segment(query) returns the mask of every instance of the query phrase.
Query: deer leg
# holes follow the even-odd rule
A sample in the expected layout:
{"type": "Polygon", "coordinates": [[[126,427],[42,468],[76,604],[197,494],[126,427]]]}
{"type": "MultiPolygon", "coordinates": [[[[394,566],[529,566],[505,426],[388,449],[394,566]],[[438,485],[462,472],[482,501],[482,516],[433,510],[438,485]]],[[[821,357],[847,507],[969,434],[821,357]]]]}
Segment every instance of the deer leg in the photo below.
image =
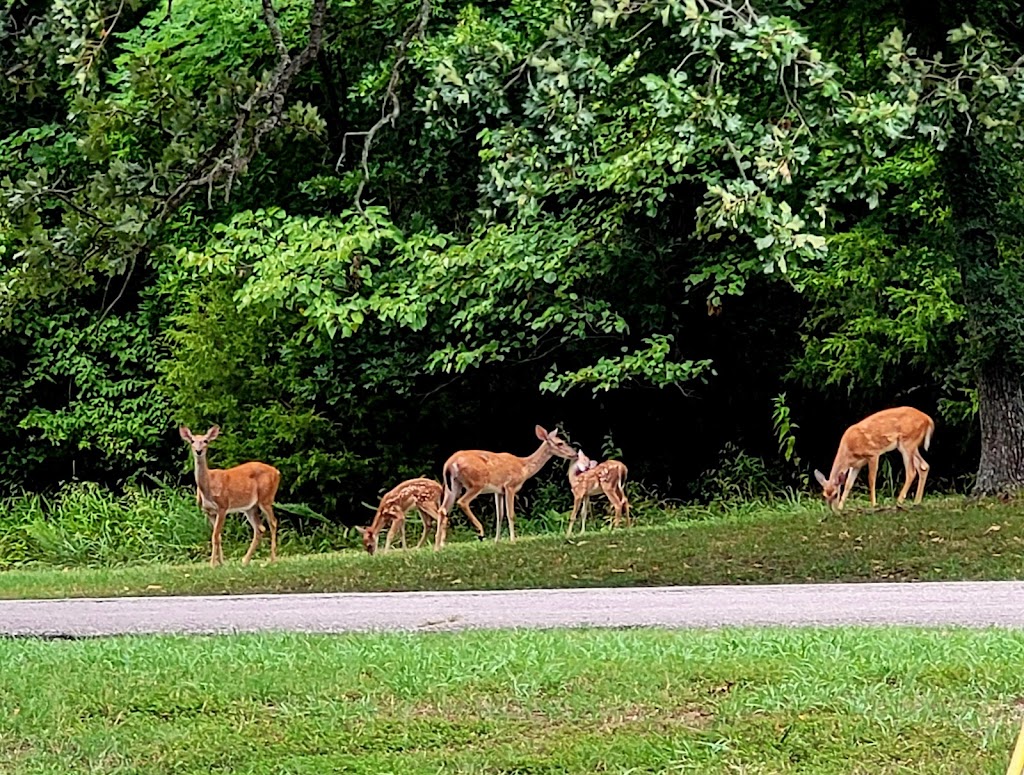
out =
{"type": "Polygon", "coordinates": [[[402,518],[399,530],[401,546],[403,550],[407,550],[406,537],[406,519],[402,518]]]}
{"type": "Polygon", "coordinates": [[[426,505],[423,504],[418,507],[423,523],[423,532],[416,546],[417,549],[422,547],[426,539],[431,526],[433,522],[433,517],[428,512],[426,505]]]}
{"type": "Polygon", "coordinates": [[[439,517],[436,530],[435,543],[435,551],[441,550],[445,542],[448,524],[448,519],[447,512],[442,509],[439,512],[439,517]]]}
{"type": "Polygon", "coordinates": [[[876,481],[879,459],[877,456],[869,459],[868,464],[868,480],[871,508],[876,507],[876,481]]]}
{"type": "Polygon", "coordinates": [[[509,488],[505,488],[505,509],[509,530],[509,538],[510,542],[516,542],[514,519],[514,499],[517,492],[509,488]]]}
{"type": "Polygon", "coordinates": [[[386,553],[391,550],[392,543],[396,533],[399,529],[404,530],[404,516],[399,516],[392,519],[392,520],[387,533],[384,552],[386,553]]]}
{"type": "MultiPolygon", "coordinates": [[[[211,530],[211,548],[213,553],[213,546],[212,537],[216,522],[216,510],[203,507],[202,511],[206,519],[211,530]]],[[[215,554],[211,553],[211,564],[213,564],[215,554]]],[[[220,562],[224,562],[222,554],[219,558],[220,562]]]]}
{"type": "Polygon", "coordinates": [[[439,540],[441,536],[441,523],[443,518],[436,505],[432,503],[424,503],[419,507],[422,518],[423,518],[424,528],[420,541],[417,545],[417,549],[425,542],[431,525],[435,525],[435,550],[440,549],[439,540]]]}
{"type": "Polygon", "coordinates": [[[444,487],[441,506],[445,513],[449,513],[455,504],[458,494],[464,490],[463,486],[460,480],[454,477],[451,483],[451,488],[448,487],[449,473],[446,469],[443,475],[442,480],[445,486],[444,487]]]}
{"type": "Polygon", "coordinates": [[[461,498],[457,502],[460,508],[465,514],[476,531],[479,540],[483,540],[484,536],[484,529],[482,525],[470,509],[469,505],[480,493],[481,489],[467,489],[461,498]]]}
{"type": "Polygon", "coordinates": [[[855,482],[861,468],[850,467],[843,491],[838,504],[838,510],[842,510],[855,482]]]}
{"type": "Polygon", "coordinates": [[[496,532],[494,540],[498,542],[500,538],[502,527],[502,517],[503,513],[502,504],[502,497],[501,493],[494,493],[496,516],[496,532]]]}
{"type": "Polygon", "coordinates": [[[617,487],[619,499],[624,510],[626,526],[628,527],[632,527],[633,523],[630,511],[630,504],[624,492],[624,488],[620,482],[617,487]]]}
{"type": "Polygon", "coordinates": [[[606,484],[602,481],[601,486],[602,490],[612,507],[614,512],[613,521],[613,529],[621,527],[622,505],[619,500],[613,484],[606,484]]]}
{"type": "Polygon", "coordinates": [[[906,449],[900,448],[904,463],[906,477],[905,482],[897,498],[897,503],[902,503],[905,499],[907,494],[917,475],[914,454],[910,453],[906,449]]]}
{"type": "Polygon", "coordinates": [[[586,522],[588,513],[590,510],[590,500],[589,495],[584,495],[582,499],[581,527],[580,534],[581,535],[585,532],[586,522]]]}
{"type": "Polygon", "coordinates": [[[253,530],[253,537],[249,548],[243,558],[242,565],[248,565],[262,538],[262,535],[265,530],[260,517],[258,507],[254,507],[244,513],[253,530]]]}
{"type": "Polygon", "coordinates": [[[583,502],[583,497],[576,497],[574,500],[573,508],[568,525],[567,536],[571,536],[573,527],[578,513],[583,502]]]}
{"type": "Polygon", "coordinates": [[[916,469],[920,477],[918,481],[917,489],[914,501],[915,504],[920,504],[922,500],[926,481],[930,466],[923,458],[918,451],[915,451],[913,458],[916,469]]]}
{"type": "Polygon", "coordinates": [[[261,504],[260,503],[259,508],[265,516],[270,529],[271,549],[270,561],[275,563],[276,559],[278,522],[271,503],[261,504]]]}
{"type": "Polygon", "coordinates": [[[226,510],[218,508],[216,516],[214,521],[211,541],[212,547],[210,564],[213,567],[223,563],[223,559],[221,535],[226,515],[226,510]]]}

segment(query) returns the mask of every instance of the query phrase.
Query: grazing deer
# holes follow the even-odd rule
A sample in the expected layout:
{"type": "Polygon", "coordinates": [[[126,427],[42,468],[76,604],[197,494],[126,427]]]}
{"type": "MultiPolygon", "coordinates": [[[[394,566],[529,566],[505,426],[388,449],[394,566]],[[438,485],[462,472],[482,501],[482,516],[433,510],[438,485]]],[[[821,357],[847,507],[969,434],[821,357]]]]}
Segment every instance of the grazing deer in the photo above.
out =
{"type": "Polygon", "coordinates": [[[425,478],[414,478],[401,483],[383,496],[371,524],[365,528],[357,526],[356,529],[362,536],[364,546],[369,554],[374,554],[377,548],[379,532],[389,524],[384,551],[389,552],[396,530],[400,530],[402,547],[405,548],[405,525],[407,513],[414,507],[418,510],[423,520],[424,529],[417,548],[423,545],[432,522],[436,523],[435,543],[434,547],[435,551],[441,548],[441,544],[446,516],[439,508],[443,491],[442,486],[436,481],[425,478]]]}
{"type": "Polygon", "coordinates": [[[613,527],[619,527],[624,512],[627,526],[631,524],[629,512],[629,503],[624,491],[624,485],[628,472],[627,467],[619,461],[611,460],[600,463],[590,459],[580,449],[576,460],[570,464],[568,477],[574,498],[573,510],[569,522],[567,536],[571,535],[576,516],[582,510],[580,535],[584,532],[587,514],[590,506],[590,497],[604,493],[614,509],[613,527]]]}
{"type": "Polygon", "coordinates": [[[914,503],[919,504],[922,499],[929,466],[918,451],[921,445],[928,451],[935,424],[929,416],[912,407],[899,407],[884,410],[873,414],[848,428],[843,435],[828,480],[820,471],[814,470],[815,477],[822,486],[825,499],[834,511],[841,511],[861,468],[866,464],[868,468],[868,483],[872,508],[877,504],[875,488],[879,456],[897,448],[903,456],[906,472],[906,481],[897,499],[898,504],[903,502],[916,476],[920,476],[914,503]]]}
{"type": "MultiPolygon", "coordinates": [[[[507,453],[500,453],[478,450],[457,451],[445,463],[443,469],[445,488],[442,509],[447,516],[460,492],[465,491],[458,503],[482,541],[484,534],[483,527],[468,505],[481,493],[495,494],[496,518],[495,542],[500,539],[502,515],[507,515],[510,541],[515,542],[514,499],[526,480],[535,475],[554,455],[568,460],[576,458],[576,451],[557,435],[557,431],[549,432],[537,424],[535,432],[542,445],[529,457],[520,457],[507,453]]],[[[444,525],[441,541],[443,545],[447,524],[444,525]]]]}
{"type": "Polygon", "coordinates": [[[243,512],[253,529],[253,539],[242,561],[243,565],[248,565],[265,532],[259,512],[263,512],[270,526],[271,540],[271,562],[276,560],[277,521],[272,507],[280,481],[280,472],[272,466],[259,462],[249,462],[227,469],[209,469],[207,462],[207,447],[220,433],[219,426],[214,425],[203,435],[196,436],[184,425],[178,430],[183,440],[190,444],[193,456],[197,489],[197,500],[212,528],[211,567],[224,562],[221,539],[226,513],[243,512]]]}

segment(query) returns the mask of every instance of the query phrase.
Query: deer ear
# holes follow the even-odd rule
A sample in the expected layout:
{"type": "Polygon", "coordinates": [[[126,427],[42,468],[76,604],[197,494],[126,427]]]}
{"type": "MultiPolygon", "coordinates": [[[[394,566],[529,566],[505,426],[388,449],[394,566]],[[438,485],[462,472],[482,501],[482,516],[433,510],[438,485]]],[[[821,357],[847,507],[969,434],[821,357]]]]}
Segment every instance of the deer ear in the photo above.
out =
{"type": "Polygon", "coordinates": [[[823,486],[827,483],[827,479],[819,470],[815,469],[814,475],[819,484],[823,486]]]}
{"type": "Polygon", "coordinates": [[[361,535],[365,535],[366,531],[366,528],[361,526],[354,526],[356,531],[361,535]]]}
{"type": "Polygon", "coordinates": [[[848,476],[849,470],[847,469],[842,471],[838,477],[838,485],[845,485],[848,476]]]}
{"type": "Polygon", "coordinates": [[[179,433],[182,439],[186,441],[191,441],[193,437],[193,434],[187,426],[181,426],[179,429],[179,433]]]}
{"type": "Polygon", "coordinates": [[[547,431],[540,425],[535,425],[535,433],[538,439],[545,441],[547,440],[549,435],[547,431]]]}
{"type": "Polygon", "coordinates": [[[214,425],[208,431],[206,435],[210,441],[218,437],[220,433],[220,429],[218,425],[214,425]]]}

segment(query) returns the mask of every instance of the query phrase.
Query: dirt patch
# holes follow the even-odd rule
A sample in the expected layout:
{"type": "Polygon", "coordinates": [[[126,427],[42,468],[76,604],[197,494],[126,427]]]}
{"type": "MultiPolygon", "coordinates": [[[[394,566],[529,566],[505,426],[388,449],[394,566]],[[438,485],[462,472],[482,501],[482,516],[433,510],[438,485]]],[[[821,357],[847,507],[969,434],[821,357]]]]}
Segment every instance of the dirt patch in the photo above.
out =
{"type": "Polygon", "coordinates": [[[678,730],[680,727],[692,730],[700,730],[709,727],[715,718],[713,712],[705,708],[694,705],[687,705],[669,708],[634,705],[608,712],[601,721],[599,729],[610,732],[626,727],[639,727],[664,731],[678,730]]]}

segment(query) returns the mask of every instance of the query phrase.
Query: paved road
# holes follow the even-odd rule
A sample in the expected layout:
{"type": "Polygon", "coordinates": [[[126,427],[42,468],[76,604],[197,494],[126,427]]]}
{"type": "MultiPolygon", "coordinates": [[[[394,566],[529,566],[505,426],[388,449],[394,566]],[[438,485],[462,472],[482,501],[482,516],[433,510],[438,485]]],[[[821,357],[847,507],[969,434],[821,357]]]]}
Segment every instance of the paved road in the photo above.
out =
{"type": "Polygon", "coordinates": [[[471,628],[554,627],[566,626],[619,627],[633,626],[710,627],[741,625],[950,625],[1024,628],[1024,582],[958,582],[950,583],[878,583],[803,585],[673,587],[608,589],[226,596],[0,601],[0,635],[70,637],[136,633],[219,633],[276,630],[327,632],[379,630],[430,631],[471,628]]]}

